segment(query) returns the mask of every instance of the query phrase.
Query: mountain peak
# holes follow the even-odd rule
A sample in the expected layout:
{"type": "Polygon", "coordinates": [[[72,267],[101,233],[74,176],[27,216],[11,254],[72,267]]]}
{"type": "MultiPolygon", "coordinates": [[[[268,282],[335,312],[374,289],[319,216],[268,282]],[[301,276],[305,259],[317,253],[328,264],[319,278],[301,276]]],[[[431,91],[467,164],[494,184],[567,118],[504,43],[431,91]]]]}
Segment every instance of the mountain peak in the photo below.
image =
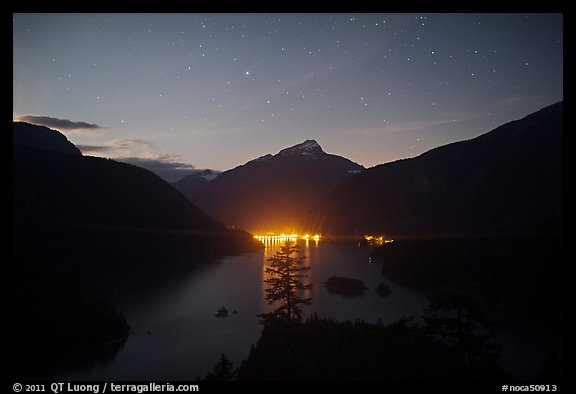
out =
{"type": "Polygon", "coordinates": [[[259,232],[274,231],[283,232],[291,228],[298,228],[298,223],[308,216],[309,209],[322,201],[334,187],[357,172],[362,171],[363,167],[343,157],[324,152],[317,141],[310,139],[285,149],[274,155],[266,155],[225,172],[213,181],[207,183],[192,196],[191,200],[207,212],[223,222],[233,224],[237,227],[259,232]],[[234,203],[230,204],[230,196],[233,196],[234,203]]]}
{"type": "Polygon", "coordinates": [[[303,142],[288,148],[286,148],[280,151],[279,155],[287,156],[298,155],[303,155],[307,157],[316,157],[320,154],[323,154],[324,152],[321,147],[316,140],[307,140],[303,142]]]}

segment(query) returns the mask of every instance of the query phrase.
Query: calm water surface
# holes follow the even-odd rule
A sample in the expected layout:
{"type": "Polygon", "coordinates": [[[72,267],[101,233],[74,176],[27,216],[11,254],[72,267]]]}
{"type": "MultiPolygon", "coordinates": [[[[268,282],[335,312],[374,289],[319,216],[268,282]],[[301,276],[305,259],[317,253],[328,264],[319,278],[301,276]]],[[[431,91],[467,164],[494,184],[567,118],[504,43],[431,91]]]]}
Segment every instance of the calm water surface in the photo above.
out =
{"type": "MultiPolygon", "coordinates": [[[[278,244],[268,244],[264,251],[222,258],[200,270],[165,280],[160,276],[137,275],[108,298],[123,311],[133,331],[121,349],[110,359],[93,364],[66,368],[52,377],[63,379],[187,380],[203,377],[210,371],[221,353],[225,353],[237,366],[248,354],[251,345],[257,342],[261,329],[256,315],[272,309],[264,299],[265,261],[277,251],[278,244]],[[230,313],[229,318],[218,318],[213,315],[223,305],[230,313]]],[[[368,322],[376,322],[379,317],[384,323],[396,321],[403,315],[418,315],[427,301],[424,294],[387,280],[393,293],[384,299],[373,290],[384,280],[380,264],[369,259],[370,249],[366,244],[313,242],[299,241],[299,248],[306,257],[305,264],[311,266],[304,281],[314,285],[307,295],[312,297],[312,304],[307,310],[307,314],[315,312],[321,317],[329,317],[339,320],[363,319],[368,322]],[[363,280],[368,289],[363,296],[348,297],[328,292],[321,284],[333,275],[350,277],[363,280]]]]}
{"type": "MultiPolygon", "coordinates": [[[[162,275],[136,274],[108,298],[124,312],[133,332],[116,353],[89,363],[73,363],[51,375],[49,379],[108,380],[192,380],[203,377],[213,368],[221,353],[225,353],[237,366],[248,354],[251,345],[257,342],[261,329],[256,315],[272,309],[264,299],[265,261],[277,251],[278,244],[269,244],[264,251],[222,258],[198,270],[166,278],[162,275]],[[223,305],[230,313],[229,318],[217,318],[214,313],[223,305]]],[[[425,293],[383,278],[381,264],[370,259],[370,248],[367,244],[314,242],[299,241],[299,247],[306,257],[305,264],[312,267],[303,281],[314,285],[307,295],[312,297],[312,304],[306,311],[338,320],[362,319],[368,322],[376,322],[379,318],[385,323],[396,321],[403,315],[419,317],[427,301],[425,293]],[[331,276],[345,276],[362,280],[368,288],[364,295],[352,297],[331,293],[321,284],[331,276]],[[382,299],[374,289],[385,279],[393,293],[382,299]]],[[[519,333],[510,332],[507,341],[511,342],[510,349],[516,349],[514,354],[503,352],[502,364],[520,375],[534,373],[530,368],[522,367],[517,363],[519,349],[521,357],[541,357],[538,351],[531,349],[529,345],[542,332],[528,333],[520,329],[519,333]]]]}

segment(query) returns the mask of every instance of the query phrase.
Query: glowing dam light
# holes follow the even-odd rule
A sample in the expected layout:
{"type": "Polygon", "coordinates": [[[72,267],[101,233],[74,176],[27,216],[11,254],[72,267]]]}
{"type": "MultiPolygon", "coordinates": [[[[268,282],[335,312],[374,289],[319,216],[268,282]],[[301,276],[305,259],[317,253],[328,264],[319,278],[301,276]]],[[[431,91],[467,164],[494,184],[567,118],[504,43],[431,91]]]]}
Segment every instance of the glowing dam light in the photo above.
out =
{"type": "Polygon", "coordinates": [[[279,235],[272,233],[268,233],[264,234],[257,234],[252,237],[262,242],[267,243],[291,241],[297,241],[298,239],[307,240],[305,241],[313,240],[317,243],[321,238],[321,234],[316,234],[312,235],[308,234],[300,235],[295,233],[287,234],[283,233],[279,235]]]}

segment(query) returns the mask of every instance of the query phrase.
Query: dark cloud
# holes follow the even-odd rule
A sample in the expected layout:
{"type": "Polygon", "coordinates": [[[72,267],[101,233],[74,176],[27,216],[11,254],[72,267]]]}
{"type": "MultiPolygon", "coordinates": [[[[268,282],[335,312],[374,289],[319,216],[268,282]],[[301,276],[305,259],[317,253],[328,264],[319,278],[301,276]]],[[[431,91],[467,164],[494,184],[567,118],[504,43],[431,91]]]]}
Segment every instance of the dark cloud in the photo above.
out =
{"type": "Polygon", "coordinates": [[[102,126],[85,122],[73,121],[67,119],[63,119],[45,116],[31,115],[17,115],[16,118],[21,121],[44,126],[58,130],[81,134],[92,134],[96,131],[103,128],[102,126]]]}

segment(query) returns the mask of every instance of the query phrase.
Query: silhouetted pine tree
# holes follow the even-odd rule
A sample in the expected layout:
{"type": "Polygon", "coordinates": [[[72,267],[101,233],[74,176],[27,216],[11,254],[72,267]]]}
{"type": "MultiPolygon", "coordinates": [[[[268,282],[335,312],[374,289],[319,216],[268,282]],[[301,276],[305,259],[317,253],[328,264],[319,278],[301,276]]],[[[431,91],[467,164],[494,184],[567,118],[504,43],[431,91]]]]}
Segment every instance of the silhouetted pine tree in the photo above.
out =
{"type": "Polygon", "coordinates": [[[208,373],[205,378],[206,381],[230,381],[235,380],[237,371],[233,367],[233,362],[228,359],[225,354],[222,353],[219,361],[214,367],[213,373],[208,373]]]}
{"type": "Polygon", "coordinates": [[[303,298],[297,295],[297,290],[309,289],[312,285],[310,284],[303,284],[298,278],[306,276],[299,272],[304,272],[310,269],[310,267],[302,267],[305,256],[293,257],[292,255],[298,252],[298,248],[295,242],[291,241],[287,241],[281,246],[281,250],[276,252],[274,256],[269,258],[270,267],[266,267],[266,272],[270,277],[263,281],[270,286],[266,289],[266,299],[270,305],[280,302],[280,306],[272,312],[259,315],[264,323],[266,320],[298,321],[302,319],[302,306],[311,304],[311,298],[303,298]]]}

